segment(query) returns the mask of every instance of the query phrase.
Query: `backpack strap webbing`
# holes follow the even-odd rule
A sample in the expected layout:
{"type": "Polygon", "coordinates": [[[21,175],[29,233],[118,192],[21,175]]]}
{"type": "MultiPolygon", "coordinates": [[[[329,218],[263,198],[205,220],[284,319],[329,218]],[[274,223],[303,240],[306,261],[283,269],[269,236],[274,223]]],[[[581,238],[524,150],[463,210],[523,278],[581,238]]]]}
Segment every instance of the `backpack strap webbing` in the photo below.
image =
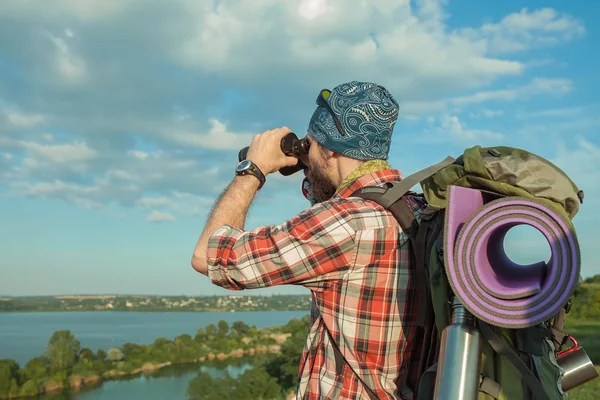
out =
{"type": "MultiPolygon", "coordinates": [[[[343,366],[346,362],[346,361],[339,348],[337,344],[333,338],[327,326],[325,326],[325,330],[333,347],[335,360],[336,372],[338,376],[342,375],[343,371],[343,366]]],[[[356,375],[362,384],[365,390],[369,396],[370,400],[378,400],[377,396],[373,390],[356,374],[356,375]]]]}
{"type": "MultiPolygon", "coordinates": [[[[456,161],[453,157],[448,156],[443,161],[425,168],[403,179],[399,182],[387,182],[386,187],[372,186],[364,187],[355,191],[350,197],[360,197],[366,200],[374,201],[390,212],[398,222],[404,232],[408,234],[412,250],[411,254],[414,260],[419,310],[416,323],[420,330],[417,335],[423,339],[421,352],[416,359],[418,363],[417,370],[412,373],[418,379],[425,371],[432,356],[430,346],[432,342],[432,332],[434,325],[433,311],[426,260],[427,254],[423,251],[426,247],[429,236],[429,219],[425,218],[418,224],[413,211],[403,198],[414,186],[433,175],[440,170],[456,161]]],[[[413,386],[416,395],[417,387],[416,381],[413,386]]],[[[412,350],[417,351],[418,345],[412,350]]]]}
{"type": "MultiPolygon", "coordinates": [[[[385,208],[388,209],[408,192],[411,188],[433,175],[441,169],[457,161],[449,155],[447,158],[436,164],[427,167],[410,175],[398,182],[390,182],[391,186],[387,189],[383,188],[378,192],[384,194],[378,198],[377,202],[385,208]]],[[[357,195],[357,193],[368,193],[372,189],[378,188],[374,186],[372,187],[368,187],[369,190],[364,190],[368,188],[357,189],[352,196],[357,195]]]]}
{"type": "Polygon", "coordinates": [[[486,323],[484,321],[478,320],[479,329],[483,337],[497,353],[506,358],[519,372],[522,375],[524,383],[528,386],[535,400],[549,400],[549,396],[544,389],[541,383],[514,350],[512,350],[500,336],[494,332],[492,328],[486,323]]]}
{"type": "MultiPolygon", "coordinates": [[[[417,224],[413,210],[404,201],[400,201],[411,188],[436,173],[440,170],[456,161],[453,157],[449,156],[439,163],[432,165],[412,174],[398,182],[386,182],[387,187],[371,186],[361,188],[352,193],[351,197],[360,197],[364,199],[374,201],[393,214],[403,230],[409,235],[415,259],[417,286],[420,305],[426,305],[425,310],[429,311],[430,297],[425,260],[426,255],[420,250],[425,248],[428,230],[426,219],[421,222],[426,224],[421,227],[417,224]]],[[[417,325],[425,328],[429,312],[422,312],[417,315],[417,325]]]]}

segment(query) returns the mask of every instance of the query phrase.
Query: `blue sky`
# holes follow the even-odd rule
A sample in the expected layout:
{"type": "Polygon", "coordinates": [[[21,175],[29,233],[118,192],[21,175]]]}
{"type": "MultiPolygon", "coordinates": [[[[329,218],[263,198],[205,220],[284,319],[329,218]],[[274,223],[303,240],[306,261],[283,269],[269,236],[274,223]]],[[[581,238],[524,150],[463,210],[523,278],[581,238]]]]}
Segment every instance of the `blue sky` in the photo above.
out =
{"type": "MultiPolygon", "coordinates": [[[[351,0],[223,0],[214,2],[117,0],[54,0],[52,6],[32,1],[0,2],[0,295],[87,293],[129,293],[207,295],[232,293],[214,286],[190,267],[191,254],[214,200],[232,178],[238,151],[255,134],[284,124],[304,136],[318,90],[355,79],[380,83],[387,87],[401,104],[400,117],[394,132],[390,163],[406,175],[474,145],[506,145],[525,148],[559,164],[586,193],[585,202],[575,220],[582,251],[584,277],[600,273],[600,257],[596,251],[599,199],[600,129],[598,27],[591,18],[599,12],[600,4],[580,1],[414,1],[382,0],[352,4],[351,0]]],[[[286,177],[272,174],[250,210],[247,228],[283,221],[309,206],[300,194],[300,176],[286,177]]],[[[509,235],[509,255],[520,262],[548,259],[548,245],[525,227],[509,235]]],[[[251,292],[256,294],[309,292],[301,287],[279,287],[251,292]]]]}

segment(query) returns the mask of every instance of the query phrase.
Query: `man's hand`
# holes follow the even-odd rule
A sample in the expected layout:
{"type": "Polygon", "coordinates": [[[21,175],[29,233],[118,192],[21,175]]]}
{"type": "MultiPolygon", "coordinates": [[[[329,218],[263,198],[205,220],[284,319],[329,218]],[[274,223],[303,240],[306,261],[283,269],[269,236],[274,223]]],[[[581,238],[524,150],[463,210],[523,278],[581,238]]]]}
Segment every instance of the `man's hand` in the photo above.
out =
{"type": "Polygon", "coordinates": [[[286,156],[281,150],[281,139],[286,135],[292,131],[286,127],[282,127],[266,131],[261,134],[254,136],[248,150],[246,158],[254,163],[258,166],[265,176],[287,166],[295,166],[298,162],[298,158],[286,156]]]}

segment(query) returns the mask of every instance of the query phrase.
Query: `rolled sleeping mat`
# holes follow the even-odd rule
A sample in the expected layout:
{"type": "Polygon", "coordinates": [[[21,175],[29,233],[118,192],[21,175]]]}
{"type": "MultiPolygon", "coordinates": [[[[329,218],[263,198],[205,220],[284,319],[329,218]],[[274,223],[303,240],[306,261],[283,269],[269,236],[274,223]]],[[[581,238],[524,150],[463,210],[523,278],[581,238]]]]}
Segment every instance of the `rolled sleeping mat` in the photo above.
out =
{"type": "Polygon", "coordinates": [[[491,325],[507,328],[523,328],[536,325],[553,317],[568,301],[578,284],[580,269],[580,249],[575,232],[570,220],[540,200],[524,197],[500,197],[478,190],[451,185],[448,194],[444,238],[444,253],[446,273],[454,293],[473,315],[491,325]],[[547,264],[543,261],[529,265],[518,265],[509,259],[504,249],[504,238],[509,229],[518,225],[529,225],[541,232],[551,247],[551,257],[547,264]]]}

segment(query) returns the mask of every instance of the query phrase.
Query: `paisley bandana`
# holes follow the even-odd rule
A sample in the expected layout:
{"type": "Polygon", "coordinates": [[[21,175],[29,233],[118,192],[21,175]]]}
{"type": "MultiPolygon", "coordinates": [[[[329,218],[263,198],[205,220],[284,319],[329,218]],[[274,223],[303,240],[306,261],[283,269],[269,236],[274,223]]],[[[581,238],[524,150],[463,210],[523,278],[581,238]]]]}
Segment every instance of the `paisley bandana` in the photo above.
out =
{"type": "Polygon", "coordinates": [[[383,87],[374,83],[353,81],[336,86],[328,97],[327,101],[343,127],[344,135],[339,132],[329,111],[322,106],[318,106],[311,118],[307,132],[317,141],[330,150],[351,158],[362,160],[381,159],[386,160],[388,156],[392,133],[398,117],[398,103],[390,93],[383,87]]]}

